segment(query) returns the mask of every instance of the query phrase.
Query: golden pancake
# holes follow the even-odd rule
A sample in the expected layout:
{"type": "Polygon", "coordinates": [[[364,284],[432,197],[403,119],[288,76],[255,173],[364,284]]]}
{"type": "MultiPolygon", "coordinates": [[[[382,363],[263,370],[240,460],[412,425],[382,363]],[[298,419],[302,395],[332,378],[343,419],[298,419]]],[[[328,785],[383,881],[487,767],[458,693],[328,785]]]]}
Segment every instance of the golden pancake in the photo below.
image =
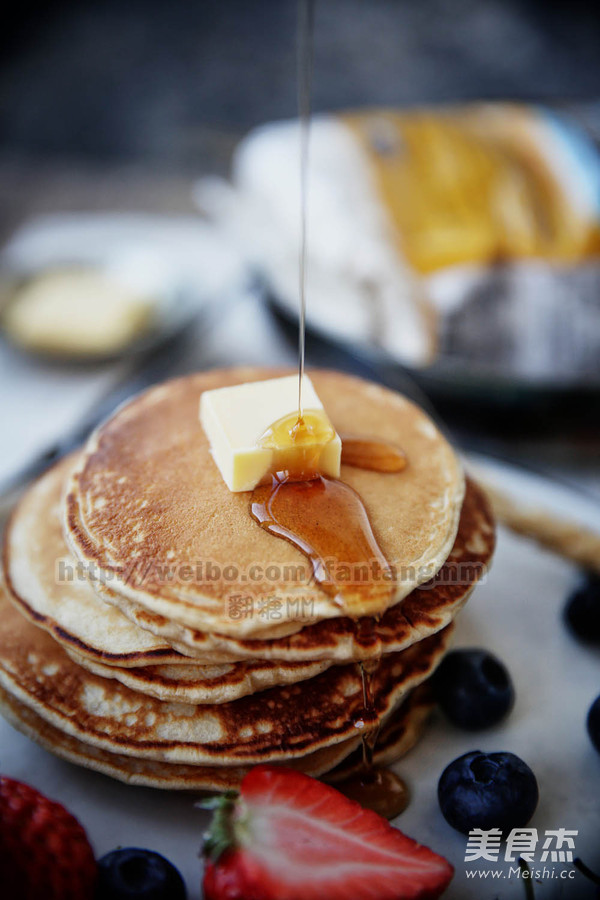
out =
{"type": "MultiPolygon", "coordinates": [[[[66,560],[67,551],[60,527],[60,502],[63,478],[74,462],[70,459],[62,462],[47,473],[28,491],[15,513],[7,530],[5,546],[6,574],[12,595],[35,622],[53,634],[76,662],[97,675],[115,678],[132,689],[162,699],[194,704],[226,702],[280,684],[289,684],[310,678],[322,672],[333,660],[300,662],[247,660],[238,664],[224,663],[201,665],[173,652],[177,665],[154,664],[153,659],[163,659],[168,653],[159,650],[138,652],[136,646],[147,646],[147,633],[101,601],[82,578],[56,584],[58,565],[66,560]],[[15,589],[16,584],[32,598],[33,607],[15,589]],[[116,664],[124,656],[126,666],[136,666],[130,669],[116,664]]],[[[464,520],[472,492],[469,488],[453,555],[464,531],[464,520]]],[[[365,637],[364,622],[358,637],[365,637]]],[[[334,624],[328,620],[321,623],[321,627],[334,624]]]]}
{"type": "Polygon", "coordinates": [[[77,568],[76,561],[70,556],[62,535],[60,504],[65,474],[72,469],[73,458],[63,461],[44,475],[30,488],[13,514],[5,535],[5,576],[10,598],[33,622],[48,631],[67,651],[77,663],[104,677],[113,677],[136,690],[162,699],[190,703],[221,703],[280,684],[290,684],[317,675],[332,663],[326,661],[303,663],[244,662],[205,666],[182,655],[131,622],[115,608],[102,602],[77,568]],[[72,580],[60,575],[60,566],[68,566],[72,580]]]}
{"type": "MultiPolygon", "coordinates": [[[[212,705],[194,705],[161,701],[138,693],[113,680],[100,677],[79,667],[45,631],[35,626],[3,597],[0,603],[0,686],[55,727],[93,746],[128,756],[188,764],[245,765],[262,761],[280,761],[296,758],[354,737],[365,715],[361,673],[359,665],[333,666],[320,675],[296,685],[278,687],[228,703],[212,705]]],[[[371,712],[384,722],[411,689],[428,677],[442,658],[449,635],[449,628],[402,652],[385,656],[370,676],[371,712]]]]}
{"type": "Polygon", "coordinates": [[[439,570],[454,544],[465,487],[461,465],[449,444],[423,412],[399,394],[345,374],[322,371],[311,372],[312,381],[336,429],[399,443],[409,459],[406,470],[391,475],[344,466],[340,477],[362,497],[379,544],[389,563],[402,573],[391,593],[376,592],[376,606],[346,608],[314,584],[310,564],[298,548],[262,530],[248,513],[249,494],[231,493],[221,478],[199,419],[199,397],[204,390],[282,375],[280,371],[245,368],[202,373],[162,384],[133,399],[91,436],[69,485],[66,516],[67,539],[75,555],[84,563],[97,566],[110,589],[154,613],[191,628],[221,634],[275,638],[299,630],[304,624],[344,615],[374,615],[384,612],[383,602],[393,606],[439,570]],[[240,594],[250,599],[260,613],[240,617],[237,613],[240,594]],[[270,615],[273,597],[280,601],[276,617],[270,615]]]}
{"type": "Polygon", "coordinates": [[[131,668],[107,666],[67,650],[74,662],[91,672],[105,678],[113,678],[135,691],[163,700],[191,704],[220,704],[268,689],[274,686],[294,684],[316,676],[332,665],[333,661],[289,663],[284,661],[272,661],[262,660],[206,665],[159,665],[131,668]]]}
{"type": "Polygon", "coordinates": [[[70,456],[51,469],[31,486],[13,512],[5,532],[3,554],[4,576],[11,598],[27,616],[65,646],[109,664],[124,666],[135,666],[161,662],[173,664],[190,662],[165,642],[133,624],[115,608],[108,607],[101,602],[78,567],[64,540],[62,527],[63,519],[62,493],[67,475],[72,469],[76,457],[70,456]]]}
{"type": "Polygon", "coordinates": [[[487,571],[495,545],[494,523],[485,495],[471,479],[467,479],[466,491],[455,543],[446,562],[431,582],[416,589],[403,601],[390,609],[377,621],[367,618],[355,620],[347,617],[328,619],[306,627],[291,636],[272,640],[238,639],[226,635],[210,634],[181,626],[155,614],[101,585],[95,586],[104,599],[118,606],[134,623],[150,631],[187,654],[196,656],[203,661],[221,662],[258,658],[271,660],[304,661],[327,659],[343,662],[376,658],[383,653],[397,652],[446,626],[463,606],[477,582],[487,571]]]}
{"type": "MultiPolygon", "coordinates": [[[[209,790],[222,791],[236,788],[250,767],[230,766],[211,766],[178,764],[147,759],[138,759],[95,747],[57,729],[28,707],[18,701],[0,687],[0,712],[15,728],[46,749],[64,759],[90,769],[98,771],[130,784],[168,789],[189,790],[209,790]]],[[[329,771],[355,750],[360,742],[360,735],[352,739],[323,749],[296,760],[291,760],[286,764],[315,777],[329,771]]],[[[400,717],[405,703],[394,715],[400,717]]],[[[407,709],[405,718],[409,727],[407,709]]]]}
{"type": "MultiPolygon", "coordinates": [[[[68,761],[109,776],[128,784],[173,790],[220,791],[236,789],[247,772],[249,767],[223,766],[196,766],[139,759],[97,748],[59,730],[0,687],[0,711],[15,728],[50,752],[68,761]]],[[[414,745],[420,736],[425,725],[424,706],[417,690],[394,712],[380,733],[376,750],[376,758],[384,754],[388,758],[398,759],[414,745]]],[[[334,780],[337,766],[347,757],[352,757],[361,739],[357,736],[352,739],[288,762],[286,765],[316,777],[329,773],[327,780],[334,780]]]]}

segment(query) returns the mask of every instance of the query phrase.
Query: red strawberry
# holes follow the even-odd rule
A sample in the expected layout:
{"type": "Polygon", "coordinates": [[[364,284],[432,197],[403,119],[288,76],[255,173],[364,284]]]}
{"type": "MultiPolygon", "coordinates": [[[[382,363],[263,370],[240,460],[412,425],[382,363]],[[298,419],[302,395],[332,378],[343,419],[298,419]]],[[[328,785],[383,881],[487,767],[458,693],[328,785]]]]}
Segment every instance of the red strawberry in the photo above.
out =
{"type": "Polygon", "coordinates": [[[83,827],[63,806],[50,800],[33,788],[21,782],[2,776],[0,782],[0,890],[3,900],[92,900],[96,874],[96,864],[93,852],[83,827]]]}
{"type": "Polygon", "coordinates": [[[204,900],[418,900],[437,898],[447,886],[453,876],[453,868],[446,860],[407,837],[379,816],[347,798],[333,788],[301,773],[280,767],[259,766],[252,769],[242,781],[239,796],[229,794],[212,803],[217,810],[205,844],[204,900]]]}

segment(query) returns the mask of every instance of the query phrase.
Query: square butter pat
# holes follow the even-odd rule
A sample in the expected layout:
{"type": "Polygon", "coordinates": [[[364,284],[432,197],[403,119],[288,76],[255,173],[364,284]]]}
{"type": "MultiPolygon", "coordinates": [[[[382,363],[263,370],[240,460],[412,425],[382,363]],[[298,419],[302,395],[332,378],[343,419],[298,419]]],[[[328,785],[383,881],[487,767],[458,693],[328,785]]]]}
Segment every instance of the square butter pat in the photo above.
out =
{"type": "MultiPolygon", "coordinates": [[[[213,457],[230,491],[238,492],[251,490],[274,474],[276,460],[279,466],[278,451],[260,445],[260,439],[270,427],[286,416],[293,416],[298,406],[298,375],[293,375],[280,378],[231,386],[205,392],[200,397],[200,421],[209,440],[213,457]]],[[[319,460],[319,472],[330,477],[340,477],[341,440],[333,430],[333,438],[322,444],[319,460]]],[[[303,408],[306,412],[317,411],[324,415],[324,408],[308,376],[304,376],[302,392],[303,408]]]]}

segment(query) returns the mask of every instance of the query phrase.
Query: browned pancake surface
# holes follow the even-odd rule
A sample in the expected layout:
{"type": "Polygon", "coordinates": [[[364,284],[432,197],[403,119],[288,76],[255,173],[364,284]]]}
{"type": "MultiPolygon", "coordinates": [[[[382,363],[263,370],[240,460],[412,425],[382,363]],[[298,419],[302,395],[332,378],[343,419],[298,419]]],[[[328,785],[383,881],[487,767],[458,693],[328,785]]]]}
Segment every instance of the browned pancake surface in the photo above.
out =
{"type": "MultiPolygon", "coordinates": [[[[133,756],[182,763],[235,765],[297,757],[351,738],[356,734],[356,723],[365,715],[361,674],[358,665],[335,666],[320,675],[298,685],[275,688],[228,703],[206,706],[164,702],[137,693],[115,681],[91,674],[75,664],[50,636],[29,622],[4,598],[0,604],[0,686],[56,727],[96,747],[133,756]]],[[[442,657],[448,637],[448,629],[400,653],[385,656],[370,679],[374,710],[384,720],[408,691],[426,678],[442,657]]]]}
{"type": "Polygon", "coordinates": [[[64,507],[62,502],[65,480],[72,470],[76,457],[72,455],[63,459],[31,485],[11,515],[3,536],[3,574],[11,599],[30,619],[53,635],[60,643],[81,654],[86,654],[107,664],[134,666],[161,662],[173,664],[187,661],[167,643],[132,623],[116,609],[103,604],[77,567],[77,561],[69,551],[63,536],[64,507]]]}
{"type": "MultiPolygon", "coordinates": [[[[13,726],[47,750],[68,761],[109,776],[125,783],[172,790],[223,791],[237,788],[250,767],[236,766],[214,766],[178,764],[135,758],[94,747],[56,728],[0,687],[0,711],[13,726]]],[[[376,752],[377,759],[385,757],[388,761],[397,759],[412,747],[423,731],[426,709],[419,694],[415,691],[392,715],[379,736],[376,752]]],[[[338,766],[348,757],[350,770],[354,770],[356,764],[355,749],[360,738],[356,737],[347,741],[286,762],[286,765],[316,777],[331,772],[332,780],[336,779],[338,766]]]]}
{"type": "Polygon", "coordinates": [[[122,597],[103,589],[102,594],[109,602],[117,604],[134,622],[167,640],[184,652],[191,653],[204,660],[223,661],[257,658],[292,661],[331,659],[342,661],[375,658],[383,653],[396,652],[447,625],[462,607],[474,587],[489,567],[495,544],[494,521],[485,495],[475,482],[468,479],[455,543],[446,562],[431,582],[416,589],[403,601],[390,609],[377,621],[370,618],[353,619],[346,617],[328,619],[305,627],[291,636],[271,640],[259,639],[241,639],[180,627],[166,619],[127,602],[121,605],[122,597]]]}
{"type": "MultiPolygon", "coordinates": [[[[232,369],[194,375],[153,388],[124,407],[91,438],[75,474],[67,499],[68,539],[78,558],[98,564],[116,591],[154,613],[198,629],[234,635],[281,636],[308,622],[341,615],[345,611],[311,581],[309,563],[296,547],[265,532],[249,517],[249,494],[229,492],[210,454],[210,447],[199,420],[199,400],[202,391],[237,383],[266,379],[283,373],[259,369],[232,369]],[[259,606],[273,596],[284,600],[276,618],[239,617],[232,614],[231,600],[241,592],[259,606]],[[213,563],[222,572],[233,565],[240,574],[235,584],[223,576],[208,581],[204,574],[183,579],[184,565],[197,574],[198,563],[213,563]],[[285,576],[254,581],[248,574],[255,565],[276,565],[283,574],[298,566],[305,577],[292,583],[285,576]],[[304,603],[301,613],[292,601],[301,596],[304,603]],[[176,575],[164,576],[170,564],[176,567],[176,575]]],[[[396,584],[395,603],[442,566],[454,541],[464,489],[463,473],[453,450],[425,414],[399,394],[339,372],[310,372],[318,394],[338,431],[371,435],[400,444],[410,463],[402,473],[384,474],[343,466],[342,479],[359,493],[368,511],[378,541],[389,562],[408,573],[396,584]]],[[[362,612],[383,613],[380,607],[362,612]]]]}

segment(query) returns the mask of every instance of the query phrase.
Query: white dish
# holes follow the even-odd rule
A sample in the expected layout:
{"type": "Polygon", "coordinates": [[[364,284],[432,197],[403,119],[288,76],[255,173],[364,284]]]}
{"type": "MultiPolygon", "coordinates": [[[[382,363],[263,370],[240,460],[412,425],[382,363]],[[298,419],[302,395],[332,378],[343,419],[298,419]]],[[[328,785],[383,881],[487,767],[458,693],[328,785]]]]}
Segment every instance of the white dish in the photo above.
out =
{"type": "MultiPolygon", "coordinates": [[[[438,777],[449,762],[469,750],[509,750],[521,756],[537,774],[541,801],[531,824],[543,839],[545,829],[578,829],[574,852],[592,867],[599,864],[600,804],[600,759],[586,735],[585,722],[588,708],[600,691],[600,652],[580,645],[566,630],[561,618],[564,601],[579,577],[573,566],[500,528],[497,553],[488,580],[477,588],[457,626],[456,645],[488,647],[506,663],[515,683],[517,698],[513,712],[503,725],[478,734],[458,731],[437,715],[421,742],[395,769],[409,782],[413,798],[408,810],[394,822],[409,835],[448,857],[457,870],[446,896],[449,900],[524,900],[524,885],[516,879],[467,878],[466,869],[498,869],[503,876],[517,863],[465,862],[466,838],[444,822],[436,797],[438,777]]],[[[187,882],[190,900],[200,898],[201,865],[197,857],[208,814],[195,808],[193,796],[127,786],[59,760],[13,730],[4,720],[0,720],[1,773],[29,782],[70,808],[81,819],[99,856],[121,844],[159,850],[177,865],[187,882]]],[[[600,530],[600,509],[595,502],[562,485],[509,466],[477,458],[477,467],[521,499],[600,530]]],[[[593,898],[595,888],[578,874],[575,881],[546,878],[534,885],[537,900],[593,898]]],[[[571,866],[549,863],[558,872],[571,866]]]]}
{"type": "Polygon", "coordinates": [[[196,216],[174,216],[143,214],[109,213],[70,214],[65,213],[37,217],[27,222],[13,236],[0,255],[0,303],[10,303],[12,295],[27,280],[50,271],[76,269],[95,271],[124,286],[136,296],[146,299],[152,305],[149,327],[117,351],[98,354],[65,353],[64,358],[90,363],[124,357],[143,352],[163,343],[188,325],[194,317],[209,304],[218,303],[246,282],[247,277],[238,254],[224,242],[214,228],[196,216]]]}

